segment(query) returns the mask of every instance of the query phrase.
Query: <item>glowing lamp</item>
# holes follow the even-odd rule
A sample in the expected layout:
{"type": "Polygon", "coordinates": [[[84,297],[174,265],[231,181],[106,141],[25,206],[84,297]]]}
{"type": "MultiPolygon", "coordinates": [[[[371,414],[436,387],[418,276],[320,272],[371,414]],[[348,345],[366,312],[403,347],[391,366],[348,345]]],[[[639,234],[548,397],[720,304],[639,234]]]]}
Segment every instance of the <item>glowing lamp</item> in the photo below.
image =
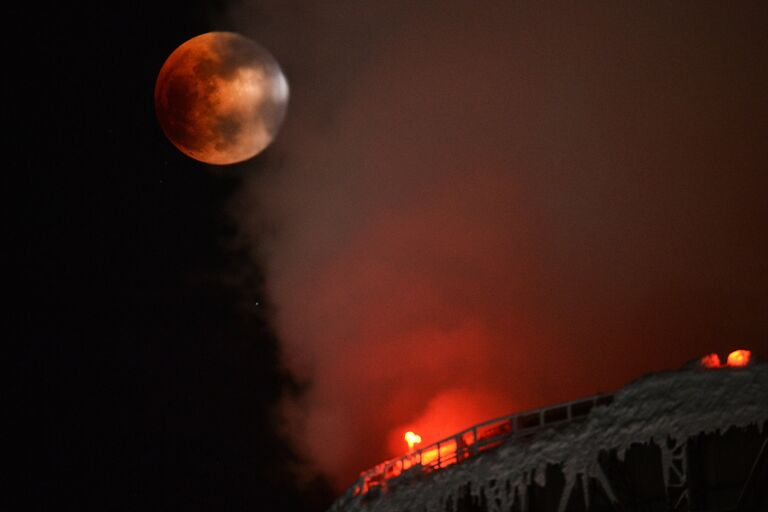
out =
{"type": "Polygon", "coordinates": [[[703,356],[700,361],[700,364],[706,368],[720,368],[721,364],[718,354],[713,353],[703,356]]]}
{"type": "Polygon", "coordinates": [[[412,451],[415,445],[422,442],[421,436],[411,431],[405,432],[404,438],[408,445],[410,451],[412,451]]]}
{"type": "Polygon", "coordinates": [[[743,349],[739,349],[732,352],[728,355],[727,361],[727,365],[731,367],[741,367],[746,366],[749,364],[751,353],[751,351],[743,349]]]}

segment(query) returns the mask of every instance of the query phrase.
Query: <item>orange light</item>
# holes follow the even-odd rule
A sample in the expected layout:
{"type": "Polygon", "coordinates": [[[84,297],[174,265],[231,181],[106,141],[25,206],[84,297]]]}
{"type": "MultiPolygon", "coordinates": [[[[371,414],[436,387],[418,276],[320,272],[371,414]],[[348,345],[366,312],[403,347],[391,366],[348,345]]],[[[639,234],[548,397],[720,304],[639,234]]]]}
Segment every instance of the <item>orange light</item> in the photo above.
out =
{"type": "Polygon", "coordinates": [[[731,352],[728,356],[727,361],[727,365],[731,367],[741,367],[746,366],[749,362],[752,351],[741,349],[731,352]]]}
{"type": "Polygon", "coordinates": [[[426,451],[420,452],[420,461],[422,466],[431,466],[438,458],[438,451],[437,446],[426,451]]]}
{"type": "Polygon", "coordinates": [[[717,368],[721,366],[721,363],[718,354],[714,353],[703,356],[700,361],[701,365],[707,368],[717,368]]]}
{"type": "Polygon", "coordinates": [[[408,445],[409,451],[413,450],[414,446],[422,442],[421,436],[411,431],[405,432],[404,438],[408,445]]]}

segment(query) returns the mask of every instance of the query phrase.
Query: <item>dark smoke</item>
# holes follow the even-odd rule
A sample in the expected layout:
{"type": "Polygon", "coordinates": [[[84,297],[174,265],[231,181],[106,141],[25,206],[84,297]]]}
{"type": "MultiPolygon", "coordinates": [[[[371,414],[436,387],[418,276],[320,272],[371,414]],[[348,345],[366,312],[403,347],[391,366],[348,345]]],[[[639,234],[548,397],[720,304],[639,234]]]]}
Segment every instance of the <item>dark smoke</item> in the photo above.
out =
{"type": "Polygon", "coordinates": [[[292,84],[292,101],[283,131],[271,151],[269,171],[248,178],[234,209],[259,265],[264,267],[286,366],[310,387],[300,399],[286,401],[288,429],[316,466],[343,487],[361,470],[406,448],[397,442],[407,426],[421,431],[426,443],[482,418],[615,388],[645,372],[679,367],[689,359],[745,346],[766,357],[768,341],[768,144],[767,68],[761,63],[768,52],[768,13],[764,3],[678,2],[578,3],[558,6],[537,2],[347,2],[244,1],[231,8],[230,23],[274,52],[292,84]]]}

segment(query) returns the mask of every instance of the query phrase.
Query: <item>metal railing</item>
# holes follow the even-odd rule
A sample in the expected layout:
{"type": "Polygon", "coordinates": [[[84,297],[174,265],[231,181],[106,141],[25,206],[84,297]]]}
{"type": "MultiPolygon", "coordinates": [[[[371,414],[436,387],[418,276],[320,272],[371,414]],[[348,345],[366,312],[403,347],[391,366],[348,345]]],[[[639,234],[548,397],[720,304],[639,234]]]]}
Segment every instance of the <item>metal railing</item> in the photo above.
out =
{"type": "Polygon", "coordinates": [[[436,471],[471,458],[482,452],[495,448],[514,438],[530,436],[543,427],[555,425],[586,417],[595,406],[610,404],[613,400],[613,394],[599,394],[592,397],[504,416],[480,423],[449,437],[380,464],[362,472],[355,484],[349,490],[352,496],[364,495],[374,489],[388,486],[388,481],[405,474],[411,475],[436,471]]]}

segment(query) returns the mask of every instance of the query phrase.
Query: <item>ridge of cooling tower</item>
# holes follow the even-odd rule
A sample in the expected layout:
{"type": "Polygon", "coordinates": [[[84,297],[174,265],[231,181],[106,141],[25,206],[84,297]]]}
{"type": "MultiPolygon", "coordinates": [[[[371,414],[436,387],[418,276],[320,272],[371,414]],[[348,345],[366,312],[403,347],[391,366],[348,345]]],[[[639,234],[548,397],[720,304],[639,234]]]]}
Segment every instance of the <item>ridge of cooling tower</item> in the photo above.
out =
{"type": "Polygon", "coordinates": [[[611,395],[602,395],[502,417],[478,424],[443,440],[363,471],[356,483],[332,505],[331,512],[486,512],[553,512],[619,510],[742,511],[768,510],[765,484],[768,480],[768,364],[751,362],[748,366],[705,369],[699,364],[689,364],[681,370],[651,374],[633,381],[611,395]]]}

